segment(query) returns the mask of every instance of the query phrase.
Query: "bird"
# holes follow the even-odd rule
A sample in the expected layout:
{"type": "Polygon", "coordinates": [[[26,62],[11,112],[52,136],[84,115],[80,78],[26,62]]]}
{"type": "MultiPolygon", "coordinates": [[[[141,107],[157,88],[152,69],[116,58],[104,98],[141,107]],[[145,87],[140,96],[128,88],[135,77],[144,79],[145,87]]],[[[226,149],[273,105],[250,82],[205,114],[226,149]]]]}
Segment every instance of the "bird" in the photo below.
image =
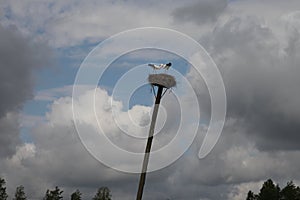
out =
{"type": "Polygon", "coordinates": [[[173,65],[169,62],[170,63],[165,64],[165,66],[163,68],[167,70],[173,65]]]}
{"type": "Polygon", "coordinates": [[[170,62],[166,64],[158,64],[160,65],[154,64],[149,64],[147,65],[151,67],[155,70],[158,70],[163,69],[168,70],[170,68],[172,64],[170,62]]]}

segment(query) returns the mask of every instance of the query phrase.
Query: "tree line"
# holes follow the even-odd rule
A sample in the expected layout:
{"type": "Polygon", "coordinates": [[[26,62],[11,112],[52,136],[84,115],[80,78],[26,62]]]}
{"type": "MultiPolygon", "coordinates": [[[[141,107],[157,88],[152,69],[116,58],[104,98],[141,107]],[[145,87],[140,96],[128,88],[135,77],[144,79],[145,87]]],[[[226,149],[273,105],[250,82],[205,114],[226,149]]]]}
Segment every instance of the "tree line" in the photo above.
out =
{"type": "MultiPolygon", "coordinates": [[[[63,198],[62,193],[63,195],[63,190],[62,190],[57,186],[52,190],[47,189],[45,195],[42,200],[62,200],[63,198]]],[[[111,190],[107,187],[100,187],[97,191],[95,195],[92,199],[93,200],[112,200],[111,190]]],[[[25,193],[24,186],[21,185],[17,187],[14,195],[13,200],[27,200],[27,197],[25,193]]],[[[5,185],[6,183],[4,179],[0,178],[0,200],[7,200],[8,198],[8,194],[7,194],[5,185]]],[[[73,200],[81,200],[82,198],[82,193],[77,189],[70,195],[70,199],[73,200]]]]}
{"type": "Polygon", "coordinates": [[[281,189],[278,184],[275,185],[273,181],[270,179],[266,181],[265,181],[262,186],[258,194],[253,193],[251,190],[248,192],[246,200],[300,200],[300,188],[293,183],[293,181],[288,182],[286,186],[285,187],[281,189]]]}
{"type": "MultiPolygon", "coordinates": [[[[292,181],[288,182],[285,187],[281,189],[278,184],[276,184],[270,179],[265,181],[262,186],[258,194],[253,193],[251,190],[248,192],[246,200],[300,200],[300,187],[295,185],[292,181]]],[[[63,195],[62,197],[63,191],[57,186],[52,190],[47,189],[46,193],[42,200],[63,200],[63,195]]],[[[112,200],[111,190],[107,187],[100,187],[97,191],[92,200],[112,200]]],[[[13,200],[27,200],[27,199],[23,185],[17,187],[14,195],[13,200]]],[[[0,200],[7,200],[8,196],[5,185],[6,184],[5,180],[0,177],[0,200]]],[[[77,188],[70,196],[70,200],[81,200],[82,193],[77,188]]]]}

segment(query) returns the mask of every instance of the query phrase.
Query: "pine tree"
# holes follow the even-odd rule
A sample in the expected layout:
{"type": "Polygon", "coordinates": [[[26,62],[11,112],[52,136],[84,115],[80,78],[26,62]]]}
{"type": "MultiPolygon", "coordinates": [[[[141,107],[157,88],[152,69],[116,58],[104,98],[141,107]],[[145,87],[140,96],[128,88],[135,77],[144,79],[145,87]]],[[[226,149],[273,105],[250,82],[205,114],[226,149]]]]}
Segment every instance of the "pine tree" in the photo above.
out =
{"type": "Polygon", "coordinates": [[[257,195],[256,195],[250,190],[247,195],[247,196],[246,200],[257,200],[257,195]]]}
{"type": "Polygon", "coordinates": [[[295,186],[293,182],[291,181],[289,182],[288,182],[286,186],[282,189],[280,193],[281,199],[282,200],[300,200],[300,188],[295,186]]]}
{"type": "Polygon", "coordinates": [[[0,178],[0,200],[5,200],[9,197],[8,196],[6,192],[6,188],[5,185],[6,183],[4,179],[0,178]]]}
{"type": "Polygon", "coordinates": [[[246,200],[300,200],[300,190],[299,186],[296,187],[292,181],[288,182],[286,186],[281,190],[280,189],[278,185],[275,185],[271,179],[270,179],[265,182],[260,190],[260,192],[258,195],[253,193],[251,190],[248,193],[246,200]]]}
{"type": "Polygon", "coordinates": [[[56,186],[54,190],[50,191],[49,189],[47,190],[44,198],[42,199],[45,200],[58,200],[63,199],[62,195],[63,191],[58,188],[58,186],[56,186]]]}
{"type": "Polygon", "coordinates": [[[24,191],[24,187],[22,185],[16,188],[15,196],[13,200],[26,200],[27,198],[24,191]]]}
{"type": "Polygon", "coordinates": [[[77,189],[76,191],[71,194],[71,200],[81,200],[81,197],[82,193],[77,189]]]}
{"type": "Polygon", "coordinates": [[[111,200],[111,196],[109,188],[105,187],[100,187],[102,188],[99,188],[96,194],[93,199],[94,200],[111,200]]]}
{"type": "Polygon", "coordinates": [[[261,189],[259,194],[258,195],[258,200],[279,200],[280,198],[280,189],[278,185],[275,185],[271,179],[270,179],[265,182],[264,183],[261,189]]]}

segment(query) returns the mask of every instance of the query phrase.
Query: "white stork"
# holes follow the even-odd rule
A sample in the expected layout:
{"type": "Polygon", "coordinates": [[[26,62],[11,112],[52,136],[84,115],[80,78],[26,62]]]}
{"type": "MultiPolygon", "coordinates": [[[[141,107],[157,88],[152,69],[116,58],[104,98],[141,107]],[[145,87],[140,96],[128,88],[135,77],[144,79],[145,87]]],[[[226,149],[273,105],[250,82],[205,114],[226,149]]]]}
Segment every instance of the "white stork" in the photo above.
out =
{"type": "Polygon", "coordinates": [[[158,70],[163,69],[168,70],[171,66],[173,64],[170,63],[166,63],[168,64],[158,64],[160,65],[153,64],[149,64],[147,65],[151,67],[155,70],[158,70]]]}

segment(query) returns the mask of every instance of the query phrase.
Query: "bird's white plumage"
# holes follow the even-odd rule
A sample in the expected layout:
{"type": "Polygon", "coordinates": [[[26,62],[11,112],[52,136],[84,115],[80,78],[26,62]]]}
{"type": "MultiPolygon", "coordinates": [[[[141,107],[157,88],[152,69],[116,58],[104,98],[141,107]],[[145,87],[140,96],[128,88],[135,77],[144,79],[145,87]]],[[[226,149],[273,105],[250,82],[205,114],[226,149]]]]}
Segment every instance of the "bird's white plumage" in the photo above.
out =
{"type": "Polygon", "coordinates": [[[169,64],[157,64],[159,65],[155,64],[149,64],[147,65],[151,67],[155,70],[166,69],[167,70],[171,67],[171,63],[167,63],[169,64]]]}

